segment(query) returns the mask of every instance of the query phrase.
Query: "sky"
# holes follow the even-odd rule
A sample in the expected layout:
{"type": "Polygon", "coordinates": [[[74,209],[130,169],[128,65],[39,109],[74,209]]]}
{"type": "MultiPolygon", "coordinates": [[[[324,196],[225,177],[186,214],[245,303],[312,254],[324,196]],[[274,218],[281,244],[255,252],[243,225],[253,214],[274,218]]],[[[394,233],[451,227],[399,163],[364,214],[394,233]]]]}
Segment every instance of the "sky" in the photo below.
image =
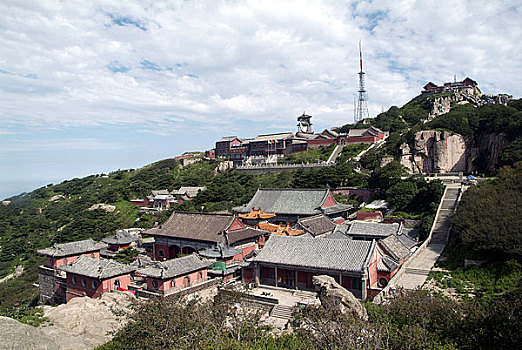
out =
{"type": "Polygon", "coordinates": [[[522,3],[518,1],[418,1],[408,0],[386,1],[218,1],[92,1],[2,0],[0,4],[0,199],[63,180],[122,169],[135,168],[188,151],[210,149],[221,136],[252,137],[259,134],[296,130],[296,118],[305,111],[311,116],[315,132],[353,122],[353,100],[357,96],[359,63],[358,42],[362,41],[369,111],[371,118],[393,105],[401,106],[419,93],[428,80],[438,84],[470,76],[486,94],[508,93],[516,97],[522,96],[522,3]]]}

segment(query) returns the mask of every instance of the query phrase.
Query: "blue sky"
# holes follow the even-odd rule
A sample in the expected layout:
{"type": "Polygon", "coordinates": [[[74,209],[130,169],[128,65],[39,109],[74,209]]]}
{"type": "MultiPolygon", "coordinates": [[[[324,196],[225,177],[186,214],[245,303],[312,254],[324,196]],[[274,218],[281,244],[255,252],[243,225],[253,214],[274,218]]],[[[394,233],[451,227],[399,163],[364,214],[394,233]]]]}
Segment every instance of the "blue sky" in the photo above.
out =
{"type": "Polygon", "coordinates": [[[185,151],[211,149],[215,140],[225,135],[254,136],[261,133],[295,130],[296,117],[304,111],[312,115],[315,131],[353,121],[353,100],[357,93],[358,41],[362,38],[371,117],[393,105],[402,105],[418,93],[427,80],[438,83],[468,76],[477,81],[484,93],[506,92],[520,98],[522,90],[521,6],[519,1],[255,1],[127,1],[6,1],[0,4],[0,198],[71,178],[126,168],[136,168],[157,160],[178,155],[185,151]]]}

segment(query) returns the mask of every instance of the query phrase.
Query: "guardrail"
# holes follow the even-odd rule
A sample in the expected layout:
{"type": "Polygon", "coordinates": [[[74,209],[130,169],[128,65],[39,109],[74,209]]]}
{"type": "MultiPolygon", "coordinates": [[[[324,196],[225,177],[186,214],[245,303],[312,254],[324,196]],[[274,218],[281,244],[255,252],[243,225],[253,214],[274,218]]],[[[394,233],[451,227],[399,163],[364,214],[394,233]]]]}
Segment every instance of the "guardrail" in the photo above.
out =
{"type": "Polygon", "coordinates": [[[290,164],[271,164],[249,165],[238,166],[234,169],[239,172],[273,172],[289,170],[295,170],[309,168],[315,168],[328,167],[334,165],[334,163],[329,163],[323,162],[321,163],[312,163],[290,164]]]}

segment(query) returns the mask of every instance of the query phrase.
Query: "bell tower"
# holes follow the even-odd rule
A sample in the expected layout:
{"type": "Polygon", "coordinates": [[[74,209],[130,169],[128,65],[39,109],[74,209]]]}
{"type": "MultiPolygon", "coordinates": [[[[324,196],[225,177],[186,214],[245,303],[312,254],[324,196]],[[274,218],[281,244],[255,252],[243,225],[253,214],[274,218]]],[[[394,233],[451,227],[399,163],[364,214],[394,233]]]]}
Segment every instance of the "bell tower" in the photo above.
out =
{"type": "Polygon", "coordinates": [[[313,134],[312,127],[311,129],[312,124],[310,120],[312,116],[308,115],[306,115],[304,111],[303,114],[297,118],[298,124],[297,123],[298,129],[298,133],[300,133],[313,134]]]}

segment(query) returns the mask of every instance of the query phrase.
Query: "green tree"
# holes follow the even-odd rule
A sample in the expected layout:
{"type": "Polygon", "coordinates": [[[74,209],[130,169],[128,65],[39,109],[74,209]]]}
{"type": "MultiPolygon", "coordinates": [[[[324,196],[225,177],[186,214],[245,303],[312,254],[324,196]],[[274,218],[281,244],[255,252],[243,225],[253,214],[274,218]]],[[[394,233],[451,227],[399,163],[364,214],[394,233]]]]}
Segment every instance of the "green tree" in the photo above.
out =
{"type": "Polygon", "coordinates": [[[465,244],[469,244],[474,249],[480,251],[489,251],[495,253],[515,255],[522,258],[522,217],[519,212],[522,205],[522,163],[517,163],[515,168],[502,168],[497,180],[474,187],[465,192],[457,211],[452,221],[457,235],[465,244]]]}
{"type": "Polygon", "coordinates": [[[411,181],[401,181],[391,186],[386,192],[386,197],[390,204],[398,210],[405,211],[410,207],[410,204],[418,193],[418,189],[416,184],[411,181]]]}

